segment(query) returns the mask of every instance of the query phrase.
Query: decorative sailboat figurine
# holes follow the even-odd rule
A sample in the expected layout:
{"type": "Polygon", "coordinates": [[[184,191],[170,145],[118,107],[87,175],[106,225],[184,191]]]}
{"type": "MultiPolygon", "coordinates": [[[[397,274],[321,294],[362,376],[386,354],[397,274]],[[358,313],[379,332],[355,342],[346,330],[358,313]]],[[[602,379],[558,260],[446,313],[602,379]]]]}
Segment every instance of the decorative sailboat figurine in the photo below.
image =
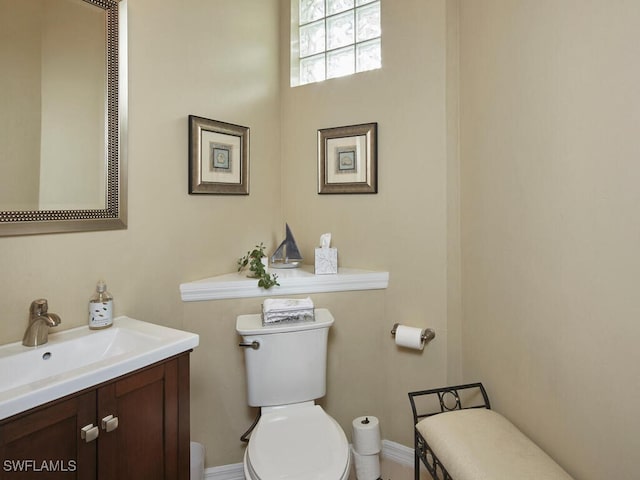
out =
{"type": "Polygon", "coordinates": [[[294,268],[299,267],[302,262],[303,258],[299,250],[288,224],[286,224],[286,237],[272,255],[270,259],[270,267],[275,268],[294,268]]]}

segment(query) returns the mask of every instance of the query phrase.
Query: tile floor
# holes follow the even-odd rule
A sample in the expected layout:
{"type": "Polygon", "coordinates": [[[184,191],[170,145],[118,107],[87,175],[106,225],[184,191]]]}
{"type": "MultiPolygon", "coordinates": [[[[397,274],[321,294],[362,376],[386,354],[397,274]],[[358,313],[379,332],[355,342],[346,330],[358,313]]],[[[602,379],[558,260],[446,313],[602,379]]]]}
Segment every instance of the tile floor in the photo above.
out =
{"type": "Polygon", "coordinates": [[[385,480],[414,480],[414,472],[413,467],[410,467],[399,464],[386,459],[381,460],[381,477],[385,480]]]}

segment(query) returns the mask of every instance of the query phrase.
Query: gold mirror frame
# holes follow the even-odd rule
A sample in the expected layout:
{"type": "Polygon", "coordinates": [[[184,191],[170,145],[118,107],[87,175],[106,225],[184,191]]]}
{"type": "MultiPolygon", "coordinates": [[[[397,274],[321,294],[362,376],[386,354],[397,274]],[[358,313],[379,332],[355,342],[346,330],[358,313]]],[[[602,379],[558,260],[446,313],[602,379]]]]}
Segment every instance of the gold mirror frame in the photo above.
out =
{"type": "Polygon", "coordinates": [[[105,57],[107,76],[107,90],[106,94],[107,122],[105,136],[107,140],[106,157],[106,196],[104,209],[72,210],[56,210],[0,211],[0,236],[122,229],[127,228],[127,159],[126,155],[127,133],[127,0],[82,0],[105,11],[107,39],[105,57]]]}

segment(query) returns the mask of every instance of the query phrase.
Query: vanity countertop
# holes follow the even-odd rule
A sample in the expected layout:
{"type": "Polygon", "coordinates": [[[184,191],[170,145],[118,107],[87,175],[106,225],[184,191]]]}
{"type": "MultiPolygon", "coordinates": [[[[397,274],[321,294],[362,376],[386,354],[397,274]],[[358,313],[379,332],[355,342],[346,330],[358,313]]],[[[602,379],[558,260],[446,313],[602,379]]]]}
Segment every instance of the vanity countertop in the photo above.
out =
{"type": "Polygon", "coordinates": [[[199,335],[138,320],[123,316],[115,319],[112,327],[102,330],[91,330],[86,326],[50,333],[46,344],[36,347],[24,347],[20,341],[0,346],[0,420],[70,394],[99,384],[195,348],[199,343],[199,335]]]}

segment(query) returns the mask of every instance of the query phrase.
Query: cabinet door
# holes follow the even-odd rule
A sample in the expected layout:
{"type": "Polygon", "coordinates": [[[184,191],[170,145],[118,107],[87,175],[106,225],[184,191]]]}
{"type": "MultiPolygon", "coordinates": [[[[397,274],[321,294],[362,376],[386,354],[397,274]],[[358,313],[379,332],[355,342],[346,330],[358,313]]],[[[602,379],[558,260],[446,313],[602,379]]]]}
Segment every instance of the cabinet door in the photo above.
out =
{"type": "Polygon", "coordinates": [[[140,371],[101,387],[98,391],[98,422],[102,423],[102,419],[117,418],[118,427],[109,432],[101,428],[98,462],[98,479],[103,480],[135,480],[142,479],[167,480],[188,479],[189,467],[188,354],[140,371]],[[184,387],[186,381],[186,394],[184,387]]]}
{"type": "Polygon", "coordinates": [[[93,391],[67,399],[19,416],[0,426],[0,458],[3,462],[0,471],[0,480],[16,479],[71,480],[94,480],[96,476],[96,440],[88,442],[81,438],[81,428],[95,422],[96,393],[93,391]]]}

